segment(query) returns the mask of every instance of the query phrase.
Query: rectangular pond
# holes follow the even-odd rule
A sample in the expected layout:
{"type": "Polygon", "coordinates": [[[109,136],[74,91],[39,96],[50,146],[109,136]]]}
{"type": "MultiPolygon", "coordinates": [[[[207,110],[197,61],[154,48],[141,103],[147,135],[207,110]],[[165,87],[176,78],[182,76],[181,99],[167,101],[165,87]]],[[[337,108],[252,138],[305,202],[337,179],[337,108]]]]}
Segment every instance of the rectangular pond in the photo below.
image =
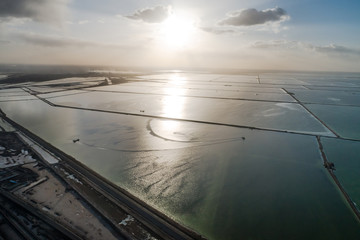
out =
{"type": "Polygon", "coordinates": [[[313,104],[306,104],[306,107],[338,134],[342,137],[351,139],[360,140],[360,107],[350,106],[336,106],[313,104]]]}
{"type": "Polygon", "coordinates": [[[326,154],[328,161],[329,161],[335,164],[335,170],[334,172],[341,184],[349,195],[352,200],[359,209],[360,205],[360,142],[328,138],[320,138],[323,145],[325,154],[326,154]]]}
{"type": "Polygon", "coordinates": [[[0,103],[0,107],[11,118],[112,181],[178,221],[211,239],[360,239],[360,226],[323,166],[316,139],[312,136],[271,132],[195,123],[123,115],[54,107],[38,101],[29,101],[0,103]],[[81,139],[76,144],[71,141],[76,138],[81,139]]]}
{"type": "Polygon", "coordinates": [[[249,126],[259,128],[296,132],[320,134],[327,136],[333,136],[333,134],[327,129],[315,118],[304,109],[301,105],[294,103],[280,103],[238,100],[224,99],[206,99],[202,98],[178,96],[182,90],[177,88],[174,93],[167,96],[143,95],[127,93],[101,92],[92,92],[84,94],[78,94],[70,95],[54,98],[48,98],[49,101],[57,105],[63,106],[95,109],[101,111],[109,111],[132,114],[139,114],[153,117],[155,116],[163,118],[182,119],[189,121],[200,121],[217,124],[223,124],[243,126],[249,126]]]}
{"type": "MultiPolygon", "coordinates": [[[[313,239],[360,240],[360,223],[325,167],[316,137],[320,137],[328,160],[335,163],[337,177],[354,202],[360,204],[358,186],[360,117],[359,107],[346,105],[356,105],[358,98],[357,91],[347,91],[360,85],[358,75],[311,73],[259,73],[260,83],[257,74],[239,75],[200,73],[162,72],[125,79],[123,84],[95,87],[102,79],[70,79],[26,85],[29,89],[35,90],[43,101],[18,88],[0,90],[1,98],[20,97],[15,101],[0,102],[0,108],[12,119],[108,179],[177,221],[211,239],[260,239],[313,239]],[[305,102],[309,112],[292,98],[284,89],[295,94],[300,101],[305,102]],[[61,84],[67,85],[71,88],[90,87],[80,90],[62,89],[61,84]],[[323,123],[335,131],[340,137],[335,136],[323,123]],[[31,97],[32,101],[23,100],[22,97],[31,97]],[[348,142],[345,138],[354,139],[348,142]]],[[[12,129],[6,123],[0,122],[1,129],[12,129]]]]}

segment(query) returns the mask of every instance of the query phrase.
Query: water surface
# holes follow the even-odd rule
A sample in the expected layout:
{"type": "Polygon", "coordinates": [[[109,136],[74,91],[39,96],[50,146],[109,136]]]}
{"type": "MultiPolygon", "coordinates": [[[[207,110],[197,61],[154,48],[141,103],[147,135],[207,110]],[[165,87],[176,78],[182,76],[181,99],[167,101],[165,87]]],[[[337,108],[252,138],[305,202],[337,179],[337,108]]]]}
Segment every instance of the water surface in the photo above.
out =
{"type": "MultiPolygon", "coordinates": [[[[211,239],[360,239],[360,225],[342,195],[324,167],[315,135],[333,136],[318,120],[297,103],[278,103],[271,100],[293,99],[282,90],[284,84],[295,89],[304,89],[303,85],[313,84],[350,86],[357,82],[337,83],[331,78],[328,83],[308,75],[274,75],[265,76],[267,87],[258,87],[258,94],[269,98],[251,97],[256,101],[224,99],[214,99],[214,97],[232,97],[238,94],[249,97],[256,92],[256,76],[202,75],[193,74],[183,75],[182,84],[174,84],[172,74],[151,77],[143,76],[142,80],[158,80],[162,82],[133,82],[128,84],[42,94],[38,95],[60,106],[56,108],[40,100],[0,102],[0,107],[9,117],[110,180],[176,220],[211,239]],[[221,125],[219,123],[246,125],[272,129],[267,131],[221,125]],[[88,108],[114,111],[114,113],[65,108],[61,106],[88,108]],[[196,86],[203,89],[192,89],[194,84],[190,79],[197,80],[196,86]],[[158,117],[177,118],[183,121],[164,119],[158,117]],[[136,115],[117,114],[125,111],[136,115]],[[208,121],[208,123],[193,122],[188,120],[208,121]],[[277,132],[277,130],[292,131],[296,133],[277,132]],[[195,94],[200,95],[204,98],[189,97],[195,94]],[[248,87],[242,91],[236,92],[242,87],[248,87]],[[81,139],[74,144],[72,139],[81,139]],[[214,91],[220,85],[218,94],[214,91]]],[[[336,174],[357,203],[359,194],[356,190],[358,143],[321,137],[325,152],[338,169],[336,174]]],[[[332,106],[309,104],[309,108],[321,119],[327,122],[329,112],[334,111],[333,115],[349,110],[343,106],[332,106]],[[323,116],[314,106],[328,114],[323,116]]],[[[355,126],[351,126],[355,135],[360,131],[355,126]]],[[[18,89],[22,97],[31,96],[18,89]]],[[[321,98],[310,96],[312,102],[321,98]]],[[[0,90],[8,95],[15,92],[0,90]]],[[[334,129],[342,135],[344,130],[334,129]]],[[[340,117],[335,123],[341,123],[340,117]]]]}

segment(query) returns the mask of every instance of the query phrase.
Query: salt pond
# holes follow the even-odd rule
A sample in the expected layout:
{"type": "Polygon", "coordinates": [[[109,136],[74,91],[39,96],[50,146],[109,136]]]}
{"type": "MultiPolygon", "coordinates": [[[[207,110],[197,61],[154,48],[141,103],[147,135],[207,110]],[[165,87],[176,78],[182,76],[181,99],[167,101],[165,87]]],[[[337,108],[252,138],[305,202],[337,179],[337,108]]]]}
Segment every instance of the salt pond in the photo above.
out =
{"type": "MultiPolygon", "coordinates": [[[[140,88],[146,76],[128,84],[86,89],[92,92],[76,90],[38,95],[59,106],[52,106],[40,100],[0,102],[0,107],[9,117],[112,181],[178,221],[211,239],[360,239],[360,224],[324,167],[316,136],[327,136],[321,138],[325,152],[339,170],[339,179],[357,202],[359,192],[351,183],[357,179],[355,170],[347,178],[351,166],[357,166],[359,155],[356,151],[358,143],[337,138],[317,119],[295,101],[282,103],[273,102],[269,99],[263,102],[247,100],[213,99],[214,95],[211,91],[198,89],[196,93],[210,98],[189,97],[188,86],[191,78],[203,83],[197,86],[216,88],[216,78],[222,87],[227,80],[233,82],[239,80],[237,85],[255,83],[256,76],[205,75],[173,73],[148,77],[161,81],[148,92],[148,87],[140,88]],[[167,92],[174,75],[184,78],[185,84],[176,85],[177,92],[167,92]],[[133,84],[141,94],[120,92],[123,85],[130,91],[133,84]],[[350,164],[342,164],[341,156],[347,156],[352,159],[350,164]],[[227,124],[263,128],[267,131],[226,125],[227,124]],[[89,111],[85,108],[114,112],[89,111]],[[164,96],[151,95],[155,93],[168,94],[164,96]],[[75,144],[72,139],[80,139],[75,144]],[[178,97],[179,92],[185,93],[178,97]],[[290,131],[295,133],[278,132],[290,131]]],[[[276,85],[276,75],[263,76],[267,84],[273,84],[273,94],[286,95],[282,88],[284,84],[290,88],[301,89],[315,81],[327,87],[327,82],[312,75],[278,75],[280,85],[276,85]]],[[[308,108],[317,115],[315,104],[308,104],[308,108]]],[[[342,135],[342,131],[334,127],[337,134],[342,135]]],[[[226,96],[226,90],[220,94],[226,96]]],[[[345,106],[333,106],[340,109],[345,106]]],[[[331,79],[331,87],[335,80],[331,79]]],[[[338,85],[348,86],[334,82],[338,85]]]]}

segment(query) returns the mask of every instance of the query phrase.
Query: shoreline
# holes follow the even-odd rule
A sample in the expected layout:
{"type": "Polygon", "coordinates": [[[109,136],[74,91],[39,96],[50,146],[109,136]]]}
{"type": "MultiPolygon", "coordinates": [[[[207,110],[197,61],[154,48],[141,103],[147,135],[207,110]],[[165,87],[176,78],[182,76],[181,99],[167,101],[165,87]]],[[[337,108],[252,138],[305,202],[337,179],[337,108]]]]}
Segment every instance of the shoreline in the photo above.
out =
{"type": "MultiPolygon", "coordinates": [[[[40,146],[45,150],[49,152],[57,158],[58,162],[52,160],[48,163],[44,158],[42,161],[50,171],[67,184],[68,188],[76,192],[81,198],[110,224],[112,228],[128,239],[137,238],[144,234],[161,239],[205,239],[204,237],[181,225],[129,193],[125,190],[117,186],[73,158],[10,119],[0,110],[0,117],[13,127],[17,132],[18,135],[24,135],[20,138],[24,144],[30,143],[23,138],[29,138],[36,146],[40,146]],[[126,224],[129,220],[137,224],[126,224]],[[103,203],[104,199],[107,203],[104,207],[103,203]],[[115,209],[118,214],[113,215],[115,209]],[[121,214],[122,219],[118,219],[121,214]]],[[[35,146],[31,146],[33,150],[35,146]]],[[[42,155],[38,152],[37,155],[42,155]]]]}

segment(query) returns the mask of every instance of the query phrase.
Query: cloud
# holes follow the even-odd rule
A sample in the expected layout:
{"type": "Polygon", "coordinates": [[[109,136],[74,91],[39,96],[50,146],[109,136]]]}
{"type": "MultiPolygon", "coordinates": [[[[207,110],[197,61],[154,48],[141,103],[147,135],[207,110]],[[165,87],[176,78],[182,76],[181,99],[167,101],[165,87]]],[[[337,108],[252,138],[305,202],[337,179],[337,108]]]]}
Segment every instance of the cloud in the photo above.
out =
{"type": "Polygon", "coordinates": [[[1,40],[0,38],[0,44],[10,44],[10,41],[6,40],[1,40]]]}
{"type": "Polygon", "coordinates": [[[272,41],[259,41],[252,44],[251,48],[259,49],[280,50],[290,50],[311,51],[331,56],[354,57],[360,57],[360,49],[352,48],[347,47],[334,44],[332,44],[325,46],[317,46],[309,43],[305,43],[300,41],[275,40],[274,40],[272,41]]]}
{"type": "Polygon", "coordinates": [[[80,20],[82,21],[78,21],[78,25],[79,24],[81,25],[86,24],[90,22],[87,20],[80,20]]]}
{"type": "Polygon", "coordinates": [[[27,43],[28,44],[42,47],[51,48],[61,48],[59,49],[68,48],[92,48],[90,49],[98,48],[102,49],[106,48],[111,49],[123,49],[128,50],[137,49],[141,48],[139,46],[125,45],[92,41],[88,41],[76,38],[68,38],[57,36],[52,36],[39,34],[29,33],[19,33],[21,32],[12,34],[12,38],[18,41],[27,43]]]}
{"type": "Polygon", "coordinates": [[[0,0],[0,18],[7,20],[13,18],[27,18],[35,21],[51,23],[60,23],[63,17],[66,7],[68,0],[7,0],[0,0]]]}
{"type": "Polygon", "coordinates": [[[206,32],[216,34],[228,34],[235,33],[238,32],[232,29],[226,29],[211,27],[200,27],[200,29],[206,32]]]}
{"type": "Polygon", "coordinates": [[[316,46],[315,45],[314,50],[321,53],[341,55],[353,55],[360,56],[360,49],[356,49],[350,48],[344,46],[334,45],[336,44],[331,44],[327,46],[316,46]]]}
{"type": "Polygon", "coordinates": [[[147,8],[139,10],[138,10],[133,14],[129,16],[126,16],[127,18],[135,20],[141,20],[145,22],[152,23],[159,23],[163,21],[170,15],[171,11],[171,7],[169,6],[156,6],[152,8],[147,8]]]}
{"type": "Polygon", "coordinates": [[[228,17],[222,20],[217,24],[221,25],[242,26],[250,26],[268,23],[271,22],[279,22],[287,20],[290,18],[284,9],[277,7],[276,8],[268,9],[260,11],[259,11],[255,9],[247,9],[239,11],[234,12],[228,15],[228,17]]]}
{"type": "Polygon", "coordinates": [[[13,35],[15,38],[27,43],[34,45],[45,47],[56,47],[60,48],[65,47],[93,47],[98,45],[99,44],[93,42],[72,38],[64,38],[56,36],[52,36],[44,35],[29,33],[18,33],[13,35]]]}
{"type": "Polygon", "coordinates": [[[274,41],[258,41],[252,44],[251,46],[252,48],[261,49],[291,49],[306,48],[310,48],[308,47],[304,47],[308,45],[298,41],[277,40],[272,40],[274,41]]]}

